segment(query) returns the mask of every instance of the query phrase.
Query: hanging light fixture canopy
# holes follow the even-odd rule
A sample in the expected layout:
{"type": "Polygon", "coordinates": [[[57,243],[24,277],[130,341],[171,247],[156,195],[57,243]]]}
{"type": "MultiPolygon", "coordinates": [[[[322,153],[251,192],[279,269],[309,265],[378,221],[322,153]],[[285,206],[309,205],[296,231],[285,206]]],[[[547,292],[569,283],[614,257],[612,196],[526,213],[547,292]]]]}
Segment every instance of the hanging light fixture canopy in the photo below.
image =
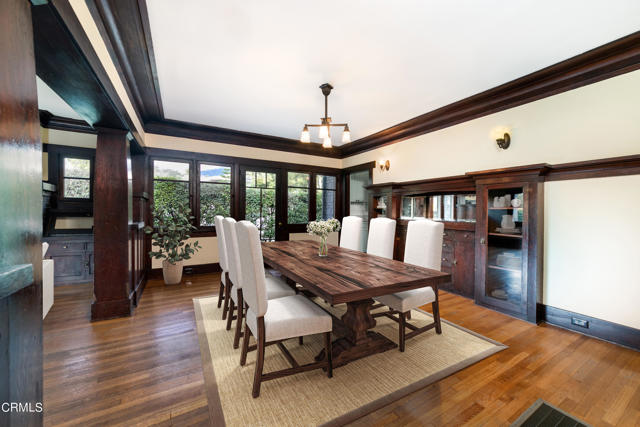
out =
{"type": "Polygon", "coordinates": [[[342,140],[343,143],[347,143],[351,142],[351,139],[349,127],[347,123],[339,123],[335,124],[331,122],[331,117],[328,116],[328,97],[333,88],[328,82],[319,86],[325,98],[325,114],[321,119],[321,124],[305,124],[299,140],[304,143],[310,143],[311,141],[309,127],[319,127],[318,138],[322,140],[322,146],[325,148],[332,148],[331,131],[331,127],[343,127],[342,140]]]}

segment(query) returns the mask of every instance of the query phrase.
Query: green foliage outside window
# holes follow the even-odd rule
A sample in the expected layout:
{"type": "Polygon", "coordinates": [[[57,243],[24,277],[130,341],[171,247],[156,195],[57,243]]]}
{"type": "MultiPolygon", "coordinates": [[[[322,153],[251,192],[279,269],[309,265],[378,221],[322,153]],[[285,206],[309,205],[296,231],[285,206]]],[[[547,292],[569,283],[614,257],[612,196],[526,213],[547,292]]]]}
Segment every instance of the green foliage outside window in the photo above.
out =
{"type": "Polygon", "coordinates": [[[266,241],[275,241],[276,215],[276,174],[264,172],[246,171],[246,181],[245,219],[255,224],[260,231],[261,240],[266,241]]]}
{"type": "Polygon", "coordinates": [[[305,224],[309,222],[309,203],[310,199],[309,192],[310,174],[306,173],[288,172],[288,224],[305,224]]]}
{"type": "Polygon", "coordinates": [[[72,198],[89,199],[91,193],[90,168],[91,162],[89,159],[71,158],[64,158],[63,168],[64,178],[64,186],[63,193],[65,198],[72,198]]]}

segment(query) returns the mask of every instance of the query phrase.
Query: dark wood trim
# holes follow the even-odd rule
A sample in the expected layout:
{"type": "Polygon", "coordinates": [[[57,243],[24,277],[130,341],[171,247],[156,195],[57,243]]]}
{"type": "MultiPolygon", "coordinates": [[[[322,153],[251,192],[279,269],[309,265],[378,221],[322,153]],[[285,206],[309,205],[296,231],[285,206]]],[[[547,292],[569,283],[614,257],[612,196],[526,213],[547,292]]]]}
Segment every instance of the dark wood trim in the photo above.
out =
{"type": "MultiPolygon", "coordinates": [[[[218,262],[215,263],[203,264],[184,266],[183,274],[183,278],[192,274],[206,274],[220,272],[222,271],[218,262]]],[[[151,268],[149,275],[149,279],[162,279],[162,268],[151,268]]]]}
{"type": "Polygon", "coordinates": [[[343,173],[361,172],[362,171],[367,170],[371,170],[375,169],[376,165],[376,161],[371,161],[369,162],[364,163],[357,165],[356,165],[342,169],[343,173]]]}
{"type": "Polygon", "coordinates": [[[640,174],[640,154],[634,155],[594,160],[568,163],[560,164],[551,166],[545,178],[546,181],[551,181],[577,179],[617,176],[640,174]]]}
{"type": "Polygon", "coordinates": [[[303,143],[292,139],[224,128],[165,119],[161,121],[153,121],[145,122],[145,129],[147,133],[209,141],[221,143],[238,145],[248,147],[282,151],[333,158],[341,158],[340,148],[334,147],[330,149],[324,148],[319,144],[311,143],[303,143]]]}
{"type": "Polygon", "coordinates": [[[77,119],[63,117],[54,115],[48,111],[44,110],[39,110],[40,121],[40,125],[45,128],[82,133],[97,134],[97,131],[90,125],[86,121],[77,119]]]}
{"type": "Polygon", "coordinates": [[[639,69],[640,65],[640,31],[639,31],[553,65],[480,93],[437,109],[358,140],[341,148],[342,157],[350,156],[421,135],[541,99],[639,69]]]}
{"type": "Polygon", "coordinates": [[[554,307],[540,304],[540,308],[545,322],[556,326],[606,341],[640,351],[640,330],[630,327],[585,315],[554,307]],[[588,322],[588,328],[578,326],[571,323],[572,317],[584,320],[588,322]]]}

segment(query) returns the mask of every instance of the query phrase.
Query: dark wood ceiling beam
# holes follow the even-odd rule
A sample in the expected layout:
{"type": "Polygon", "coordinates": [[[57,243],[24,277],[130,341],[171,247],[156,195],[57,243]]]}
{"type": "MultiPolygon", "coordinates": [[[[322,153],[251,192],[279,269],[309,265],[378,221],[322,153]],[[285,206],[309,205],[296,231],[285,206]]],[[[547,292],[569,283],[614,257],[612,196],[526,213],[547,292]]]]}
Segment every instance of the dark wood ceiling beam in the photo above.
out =
{"type": "Polygon", "coordinates": [[[342,157],[349,156],[401,141],[531,102],[635,70],[640,69],[640,31],[525,76],[422,115],[363,138],[342,147],[342,157]]]}

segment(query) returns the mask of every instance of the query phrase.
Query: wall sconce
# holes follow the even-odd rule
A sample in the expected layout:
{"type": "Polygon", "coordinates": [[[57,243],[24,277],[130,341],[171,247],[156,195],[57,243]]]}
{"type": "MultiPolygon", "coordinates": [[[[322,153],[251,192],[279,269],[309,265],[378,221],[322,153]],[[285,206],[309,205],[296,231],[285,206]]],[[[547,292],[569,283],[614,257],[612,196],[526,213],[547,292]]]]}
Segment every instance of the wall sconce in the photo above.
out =
{"type": "Polygon", "coordinates": [[[498,147],[505,150],[510,146],[510,134],[505,132],[502,138],[497,138],[496,141],[498,147]]]}
{"type": "Polygon", "coordinates": [[[390,168],[390,161],[388,160],[384,161],[378,161],[377,164],[380,171],[381,172],[388,171],[390,168]]]}

